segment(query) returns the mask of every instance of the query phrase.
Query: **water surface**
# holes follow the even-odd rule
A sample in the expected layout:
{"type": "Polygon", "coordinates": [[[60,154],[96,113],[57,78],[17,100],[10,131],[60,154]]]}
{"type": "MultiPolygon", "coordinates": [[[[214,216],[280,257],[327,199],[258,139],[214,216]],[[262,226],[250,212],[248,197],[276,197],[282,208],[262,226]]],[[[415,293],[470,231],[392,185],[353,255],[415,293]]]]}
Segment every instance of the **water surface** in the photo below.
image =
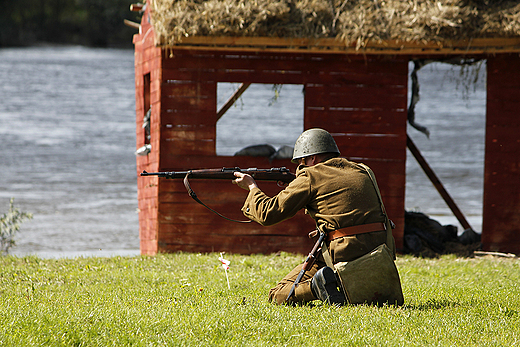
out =
{"type": "MultiPolygon", "coordinates": [[[[10,197],[14,197],[17,208],[34,214],[33,220],[24,222],[12,253],[51,256],[139,254],[135,149],[135,103],[133,50],[99,49],[76,47],[36,47],[31,48],[0,49],[0,135],[3,141],[0,153],[0,214],[7,210],[10,197]]],[[[458,75],[460,69],[443,64],[433,64],[420,70],[421,99],[416,108],[416,121],[430,128],[430,139],[411,127],[408,132],[474,228],[481,232],[485,110],[485,69],[481,69],[477,83],[469,83],[470,89],[466,89],[458,75]]],[[[217,150],[219,154],[229,155],[250,144],[269,143],[276,147],[293,144],[303,128],[302,119],[303,105],[302,86],[284,86],[278,90],[278,100],[272,85],[253,85],[217,125],[217,150]],[[243,122],[238,122],[236,117],[242,117],[243,122]]],[[[444,224],[459,224],[412,156],[408,151],[406,195],[406,209],[427,213],[444,224]]],[[[219,105],[223,104],[231,92],[227,83],[219,86],[219,105]]]]}

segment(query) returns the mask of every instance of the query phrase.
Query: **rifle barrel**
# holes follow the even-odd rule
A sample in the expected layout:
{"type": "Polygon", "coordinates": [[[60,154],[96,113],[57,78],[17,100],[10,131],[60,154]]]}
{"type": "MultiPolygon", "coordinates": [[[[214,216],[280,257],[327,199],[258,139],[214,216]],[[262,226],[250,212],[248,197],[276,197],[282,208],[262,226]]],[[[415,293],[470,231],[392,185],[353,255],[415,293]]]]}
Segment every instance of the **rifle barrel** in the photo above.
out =
{"type": "Polygon", "coordinates": [[[288,183],[295,179],[295,175],[286,168],[282,167],[280,168],[261,169],[253,168],[244,169],[236,168],[208,169],[203,169],[183,171],[157,172],[151,172],[151,173],[144,171],[139,175],[144,176],[154,176],[163,177],[169,179],[176,179],[183,178],[189,175],[189,178],[198,179],[227,179],[231,180],[235,179],[234,172],[240,172],[250,174],[255,180],[272,181],[278,181],[288,183]]]}

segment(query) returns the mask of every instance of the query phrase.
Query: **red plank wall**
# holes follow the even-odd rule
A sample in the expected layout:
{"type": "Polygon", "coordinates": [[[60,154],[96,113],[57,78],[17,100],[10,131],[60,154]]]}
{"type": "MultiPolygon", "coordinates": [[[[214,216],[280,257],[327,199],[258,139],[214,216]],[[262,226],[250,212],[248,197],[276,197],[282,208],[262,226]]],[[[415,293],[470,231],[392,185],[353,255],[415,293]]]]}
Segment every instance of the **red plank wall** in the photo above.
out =
{"type": "MultiPolygon", "coordinates": [[[[140,34],[134,35],[135,55],[136,107],[136,148],[142,147],[145,143],[145,131],[142,126],[144,117],[150,106],[152,110],[151,115],[150,143],[153,150],[146,156],[136,156],[137,174],[145,170],[152,172],[159,168],[159,149],[160,130],[159,126],[160,110],[160,83],[162,54],[160,48],[155,47],[154,37],[152,27],[148,21],[148,16],[144,15],[142,20],[140,34]],[[149,86],[146,82],[145,75],[149,75],[149,86]]],[[[138,193],[140,248],[142,254],[155,254],[157,250],[157,240],[158,222],[157,218],[158,208],[158,178],[144,180],[137,177],[138,193]]]]}
{"type": "Polygon", "coordinates": [[[518,54],[498,54],[487,59],[487,106],[484,192],[482,237],[483,249],[491,251],[511,252],[520,255],[520,81],[520,58],[518,54]]]}
{"type": "MultiPolygon", "coordinates": [[[[288,83],[305,84],[304,128],[322,127],[332,132],[344,156],[367,163],[375,171],[389,215],[398,226],[394,232],[398,247],[401,247],[404,223],[404,203],[406,136],[407,70],[408,63],[406,59],[356,57],[340,55],[250,53],[166,50],[155,74],[152,66],[152,114],[153,120],[152,151],[158,158],[150,156],[154,167],[158,159],[158,170],[171,170],[228,167],[257,167],[288,166],[293,172],[295,168],[287,159],[271,163],[265,158],[215,156],[216,127],[216,82],[288,83]]],[[[284,251],[307,253],[312,244],[305,236],[314,226],[310,218],[301,213],[291,220],[266,228],[253,223],[241,224],[226,221],[192,201],[181,182],[155,178],[140,178],[139,189],[140,207],[147,209],[140,220],[142,253],[179,250],[196,252],[219,251],[242,253],[266,253],[284,251]],[[158,244],[155,251],[151,245],[156,238],[158,244]]],[[[235,219],[243,219],[240,209],[247,193],[229,182],[207,181],[192,181],[192,187],[203,201],[217,210],[235,219]]],[[[271,195],[276,194],[280,189],[276,184],[261,182],[261,188],[271,195]]]]}

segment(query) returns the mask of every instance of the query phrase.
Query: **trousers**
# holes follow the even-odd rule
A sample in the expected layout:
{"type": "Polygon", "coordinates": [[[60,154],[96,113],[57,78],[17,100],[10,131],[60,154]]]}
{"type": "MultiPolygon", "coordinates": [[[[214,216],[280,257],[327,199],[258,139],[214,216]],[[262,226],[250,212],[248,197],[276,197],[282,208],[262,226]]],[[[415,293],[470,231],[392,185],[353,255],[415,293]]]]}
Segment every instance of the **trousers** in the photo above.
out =
{"type": "MultiPolygon", "coordinates": [[[[319,269],[326,266],[325,262],[317,260],[304,274],[296,288],[295,292],[290,301],[292,303],[306,303],[317,299],[311,290],[311,286],[310,285],[313,277],[319,269]]],[[[302,263],[289,272],[276,286],[269,291],[269,300],[272,302],[280,305],[286,302],[286,300],[295,281],[303,267],[303,263],[302,263]]]]}

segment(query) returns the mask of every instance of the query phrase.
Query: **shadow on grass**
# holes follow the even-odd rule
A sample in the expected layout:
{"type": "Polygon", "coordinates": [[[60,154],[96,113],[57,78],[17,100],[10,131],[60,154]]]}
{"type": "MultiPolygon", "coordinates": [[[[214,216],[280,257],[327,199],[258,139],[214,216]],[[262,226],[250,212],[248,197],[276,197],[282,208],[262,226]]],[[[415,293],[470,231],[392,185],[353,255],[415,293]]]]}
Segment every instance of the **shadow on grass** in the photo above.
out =
{"type": "Polygon", "coordinates": [[[446,299],[440,299],[442,300],[434,299],[429,299],[426,303],[412,304],[405,304],[401,307],[404,309],[426,311],[444,309],[449,308],[453,308],[463,306],[459,302],[446,299]]]}

